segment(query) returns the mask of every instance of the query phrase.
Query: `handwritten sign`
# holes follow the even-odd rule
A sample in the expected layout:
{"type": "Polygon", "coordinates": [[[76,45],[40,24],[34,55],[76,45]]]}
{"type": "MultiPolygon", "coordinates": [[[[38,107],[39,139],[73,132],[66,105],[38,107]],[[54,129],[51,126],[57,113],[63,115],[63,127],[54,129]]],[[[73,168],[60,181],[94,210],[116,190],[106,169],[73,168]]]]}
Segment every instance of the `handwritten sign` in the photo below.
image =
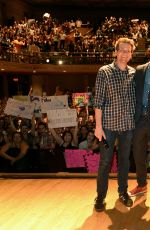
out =
{"type": "Polygon", "coordinates": [[[29,98],[31,103],[34,102],[39,103],[40,105],[41,101],[41,96],[29,96],[29,98]]]}
{"type": "Polygon", "coordinates": [[[30,103],[33,105],[34,109],[34,116],[37,118],[41,118],[42,117],[41,104],[41,97],[39,96],[30,96],[30,103]]]}
{"type": "MultiPolygon", "coordinates": [[[[98,171],[99,166],[99,162],[101,159],[101,154],[99,153],[93,153],[93,151],[82,150],[76,149],[78,150],[65,150],[65,159],[67,168],[74,168],[85,167],[89,173],[97,173],[98,171]]],[[[115,152],[111,163],[110,172],[115,173],[117,172],[117,157],[115,152]]]]}
{"type": "Polygon", "coordinates": [[[98,153],[94,153],[91,151],[89,152],[87,152],[85,156],[85,159],[87,170],[89,173],[97,173],[98,171],[99,164],[100,158],[100,154],[98,153]]]}
{"type": "Polygon", "coordinates": [[[85,164],[85,162],[83,156],[84,155],[86,154],[86,150],[67,150],[69,149],[65,150],[65,156],[66,164],[67,168],[75,168],[86,167],[85,164]]]}
{"type": "Polygon", "coordinates": [[[87,105],[90,106],[92,105],[92,93],[90,92],[87,92],[83,93],[73,93],[72,96],[73,105],[76,106],[80,107],[87,106],[87,105]]]}
{"type": "Polygon", "coordinates": [[[59,109],[63,109],[68,108],[68,95],[63,95],[61,96],[46,96],[41,98],[41,107],[42,113],[46,113],[49,110],[59,109]]]}
{"type": "MultiPolygon", "coordinates": [[[[101,159],[101,155],[98,153],[93,153],[92,151],[90,152],[86,152],[88,153],[84,156],[85,158],[86,165],[87,167],[87,171],[90,173],[97,173],[98,171],[99,166],[99,162],[101,159]]],[[[110,172],[115,173],[117,172],[117,163],[116,154],[115,152],[111,163],[110,172]]]]}
{"type": "Polygon", "coordinates": [[[67,127],[76,126],[77,124],[77,114],[76,109],[59,109],[57,110],[51,110],[47,111],[48,121],[48,127],[51,128],[67,127]]]}
{"type": "Polygon", "coordinates": [[[38,96],[30,96],[29,99],[30,97],[30,102],[34,104],[36,108],[36,114],[39,118],[41,115],[41,113],[47,113],[47,111],[52,110],[59,109],[63,109],[68,108],[68,95],[62,95],[60,96],[42,96],[44,97],[38,96]]]}
{"type": "Polygon", "coordinates": [[[24,102],[10,98],[9,98],[7,102],[6,109],[5,107],[4,113],[8,115],[19,116],[25,118],[31,119],[32,118],[34,109],[31,103],[27,102],[24,102]]]}
{"type": "Polygon", "coordinates": [[[29,100],[29,96],[25,95],[26,96],[20,95],[15,95],[14,94],[13,99],[25,102],[28,102],[29,100]]]}

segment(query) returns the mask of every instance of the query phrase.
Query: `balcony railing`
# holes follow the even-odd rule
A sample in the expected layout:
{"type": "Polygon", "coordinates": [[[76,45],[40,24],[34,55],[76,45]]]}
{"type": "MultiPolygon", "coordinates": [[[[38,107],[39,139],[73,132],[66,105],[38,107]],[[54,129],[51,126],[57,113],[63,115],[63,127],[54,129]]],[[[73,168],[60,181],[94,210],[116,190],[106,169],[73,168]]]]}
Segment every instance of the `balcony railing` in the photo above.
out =
{"type": "MultiPolygon", "coordinates": [[[[69,65],[76,64],[80,65],[81,64],[104,64],[111,63],[114,59],[115,58],[114,53],[110,52],[73,52],[73,53],[66,51],[62,52],[44,52],[31,54],[27,52],[16,53],[8,52],[1,52],[0,55],[0,61],[6,61],[19,63],[40,64],[51,64],[55,65],[60,64],[69,65]]],[[[139,64],[144,63],[149,60],[150,56],[146,56],[144,51],[138,51],[134,52],[133,57],[131,62],[134,64],[139,64]]]]}

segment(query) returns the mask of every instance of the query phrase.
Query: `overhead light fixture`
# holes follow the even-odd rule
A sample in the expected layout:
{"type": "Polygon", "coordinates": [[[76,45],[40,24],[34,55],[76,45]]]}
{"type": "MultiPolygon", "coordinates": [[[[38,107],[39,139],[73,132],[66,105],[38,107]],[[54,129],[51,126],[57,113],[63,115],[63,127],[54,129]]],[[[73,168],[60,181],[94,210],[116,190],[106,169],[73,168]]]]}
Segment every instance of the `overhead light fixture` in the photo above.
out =
{"type": "Polygon", "coordinates": [[[60,59],[58,62],[59,65],[62,65],[63,63],[62,59],[61,61],[60,59]]]}

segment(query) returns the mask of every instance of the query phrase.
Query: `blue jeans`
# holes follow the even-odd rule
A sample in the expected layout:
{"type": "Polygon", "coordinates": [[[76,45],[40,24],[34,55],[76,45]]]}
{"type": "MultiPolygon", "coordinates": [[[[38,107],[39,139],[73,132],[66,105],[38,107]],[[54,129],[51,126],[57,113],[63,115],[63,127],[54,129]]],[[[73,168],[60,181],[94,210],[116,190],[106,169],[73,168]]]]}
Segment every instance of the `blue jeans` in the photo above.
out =
{"type": "Polygon", "coordinates": [[[117,137],[119,142],[118,147],[118,192],[120,193],[127,192],[128,182],[129,162],[129,158],[133,134],[133,130],[124,131],[120,132],[116,131],[112,131],[107,129],[104,130],[106,137],[107,141],[109,145],[109,149],[104,149],[106,148],[102,147],[101,154],[101,158],[98,171],[97,182],[97,193],[104,198],[105,198],[107,193],[108,187],[108,182],[110,167],[114,151],[114,145],[117,137]]]}

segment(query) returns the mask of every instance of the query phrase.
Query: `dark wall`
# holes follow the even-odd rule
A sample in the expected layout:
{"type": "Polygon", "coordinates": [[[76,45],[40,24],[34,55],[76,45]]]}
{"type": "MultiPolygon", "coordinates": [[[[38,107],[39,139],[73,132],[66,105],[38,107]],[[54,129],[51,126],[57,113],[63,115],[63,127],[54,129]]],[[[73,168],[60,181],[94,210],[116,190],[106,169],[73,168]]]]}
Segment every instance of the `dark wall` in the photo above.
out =
{"type": "Polygon", "coordinates": [[[70,90],[74,92],[84,92],[86,91],[88,86],[91,88],[93,88],[95,84],[96,74],[70,74],[65,74],[61,73],[63,74],[52,74],[42,75],[38,76],[38,80],[41,87],[42,87],[42,91],[46,92],[48,96],[49,95],[54,95],[56,87],[56,86],[60,86],[61,90],[66,91],[66,90],[70,90]]]}
{"type": "Polygon", "coordinates": [[[53,18],[57,18],[63,21],[64,19],[68,20],[81,18],[85,24],[88,20],[89,21],[93,24],[103,21],[106,16],[126,17],[137,18],[145,19],[149,19],[149,17],[150,7],[140,7],[134,8],[119,6],[119,5],[115,7],[91,7],[93,6],[81,7],[80,6],[76,7],[72,6],[72,7],[60,5],[61,6],[54,6],[40,7],[36,6],[34,11],[33,12],[33,17],[40,18],[45,12],[49,12],[52,16],[53,18]]]}
{"type": "Polygon", "coordinates": [[[9,22],[13,17],[15,20],[19,20],[22,19],[26,16],[28,16],[30,17],[32,10],[32,6],[24,1],[20,0],[16,0],[10,1],[0,0],[0,24],[5,25],[5,24],[9,24],[9,22]]]}
{"type": "Polygon", "coordinates": [[[32,1],[27,3],[27,2],[20,0],[16,0],[10,1],[0,0],[0,24],[3,24],[13,17],[17,20],[19,20],[26,16],[29,18],[34,18],[41,19],[44,13],[47,12],[51,14],[53,18],[56,18],[62,20],[62,21],[80,18],[82,19],[85,24],[88,20],[89,21],[93,24],[94,23],[98,24],[102,21],[103,21],[106,16],[127,17],[135,18],[149,19],[150,6],[148,7],[144,7],[144,5],[140,4],[140,6],[135,3],[135,7],[128,5],[124,6],[123,2],[118,1],[118,4],[114,6],[109,6],[104,4],[104,6],[102,7],[96,7],[92,5],[80,6],[66,6],[62,4],[58,5],[49,5],[51,4],[45,5],[44,4],[38,5],[33,5],[32,1]]]}
{"type": "Polygon", "coordinates": [[[20,74],[4,73],[6,74],[0,76],[0,86],[1,84],[0,98],[9,97],[20,94],[24,95],[28,95],[31,85],[34,89],[38,87],[41,92],[41,93],[36,95],[42,95],[42,92],[46,92],[48,96],[49,95],[54,95],[56,87],[56,86],[60,86],[61,90],[65,92],[69,90],[69,91],[76,92],[86,92],[88,87],[91,89],[93,88],[95,84],[96,74],[74,74],[76,73],[70,74],[51,74],[37,75],[33,81],[33,76],[29,74],[29,75],[20,74]],[[18,81],[14,80],[18,78],[18,81]]]}

